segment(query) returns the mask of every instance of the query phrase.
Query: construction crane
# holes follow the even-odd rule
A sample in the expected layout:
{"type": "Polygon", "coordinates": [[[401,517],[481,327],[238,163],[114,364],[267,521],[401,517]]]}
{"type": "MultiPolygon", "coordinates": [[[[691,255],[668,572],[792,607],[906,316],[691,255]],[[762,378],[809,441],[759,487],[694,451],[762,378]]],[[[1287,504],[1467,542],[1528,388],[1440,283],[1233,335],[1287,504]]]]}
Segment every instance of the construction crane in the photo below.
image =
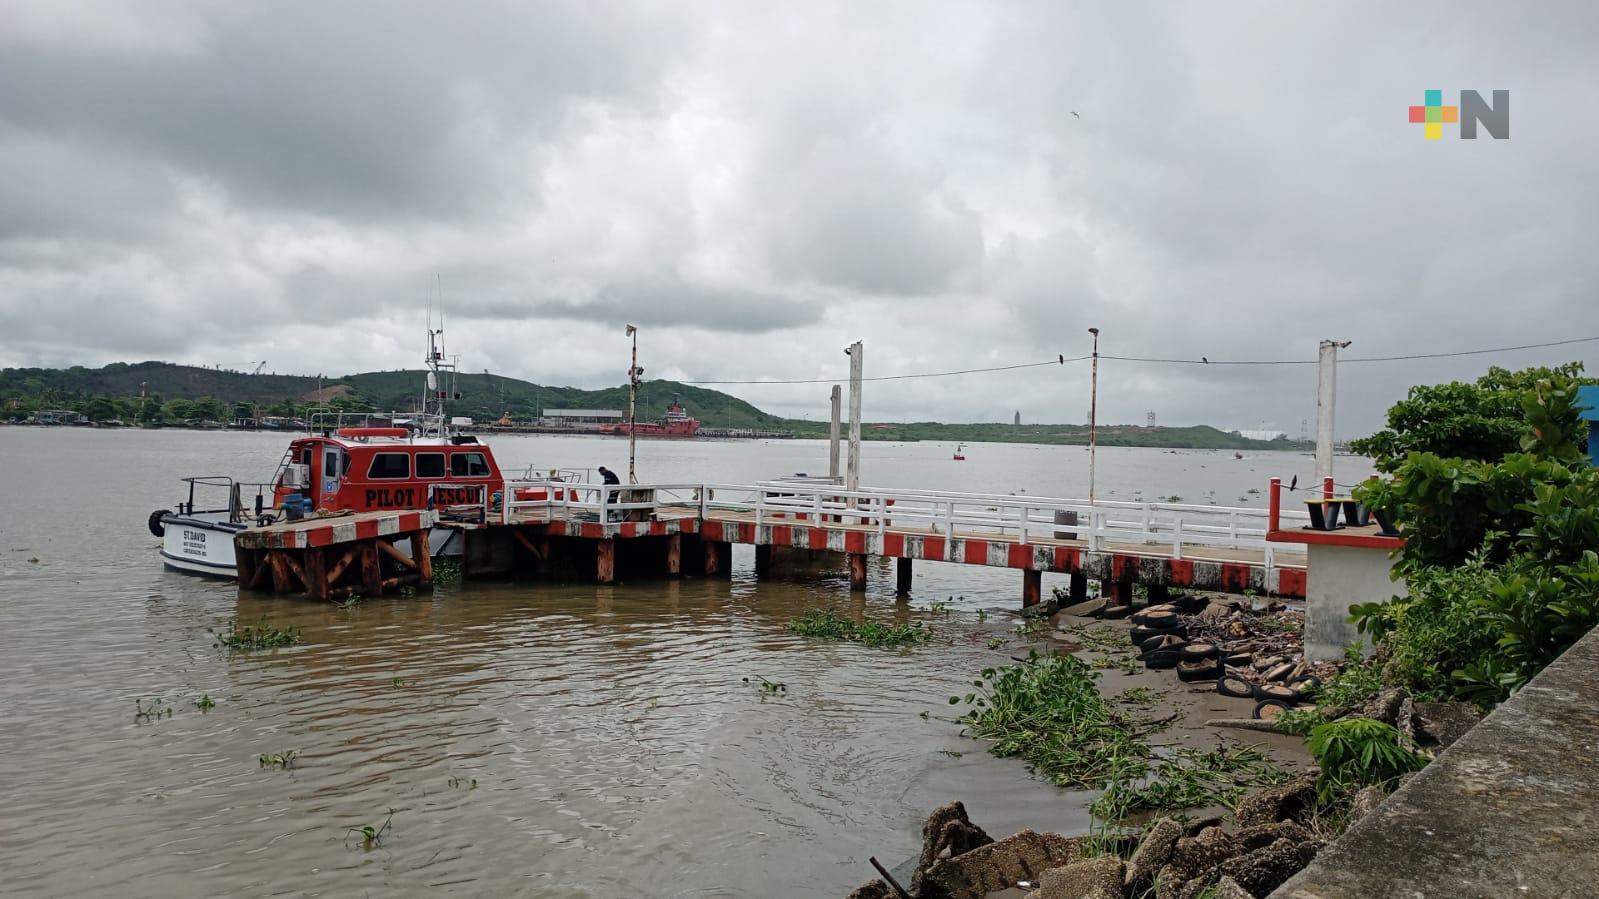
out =
{"type": "Polygon", "coordinates": [[[252,375],[258,375],[262,373],[264,366],[268,363],[264,360],[255,364],[254,368],[251,372],[252,375]]]}

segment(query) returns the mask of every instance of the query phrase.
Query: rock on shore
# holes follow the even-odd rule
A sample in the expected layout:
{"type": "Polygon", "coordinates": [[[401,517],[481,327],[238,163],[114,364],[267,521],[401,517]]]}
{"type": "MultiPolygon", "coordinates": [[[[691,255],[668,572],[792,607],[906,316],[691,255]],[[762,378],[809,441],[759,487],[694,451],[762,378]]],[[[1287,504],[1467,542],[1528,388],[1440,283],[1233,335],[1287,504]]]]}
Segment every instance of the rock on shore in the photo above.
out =
{"type": "MultiPolygon", "coordinates": [[[[1155,821],[1137,846],[1112,847],[1132,850],[1126,861],[1094,841],[1026,830],[996,842],[969,820],[961,803],[951,803],[933,812],[923,829],[924,847],[910,893],[918,899],[980,899],[1025,882],[1036,886],[1026,899],[1125,899],[1152,895],[1157,899],[1194,899],[1209,890],[1219,899],[1261,899],[1307,865],[1324,844],[1308,830],[1315,800],[1315,779],[1307,775],[1249,796],[1239,804],[1233,830],[1225,829],[1216,819],[1187,825],[1168,817],[1155,821]]],[[[875,879],[850,894],[849,899],[898,899],[892,887],[875,879]]]]}

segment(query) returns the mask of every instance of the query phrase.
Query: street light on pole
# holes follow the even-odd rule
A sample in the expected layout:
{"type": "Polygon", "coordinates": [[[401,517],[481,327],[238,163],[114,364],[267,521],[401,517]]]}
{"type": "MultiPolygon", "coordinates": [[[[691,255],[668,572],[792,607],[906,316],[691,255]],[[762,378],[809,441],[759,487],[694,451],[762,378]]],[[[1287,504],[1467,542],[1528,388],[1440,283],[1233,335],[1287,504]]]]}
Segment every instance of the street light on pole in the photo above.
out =
{"type": "Polygon", "coordinates": [[[639,377],[642,372],[638,365],[637,340],[637,328],[631,324],[627,324],[625,334],[632,338],[632,358],[629,370],[629,406],[628,410],[629,434],[629,484],[636,484],[636,399],[639,377]]]}
{"type": "Polygon", "coordinates": [[[1089,420],[1090,431],[1089,438],[1089,481],[1088,496],[1090,507],[1095,503],[1095,459],[1097,440],[1096,420],[1097,416],[1097,384],[1098,346],[1099,328],[1092,327],[1087,330],[1093,337],[1093,343],[1091,369],[1091,400],[1089,420]]]}

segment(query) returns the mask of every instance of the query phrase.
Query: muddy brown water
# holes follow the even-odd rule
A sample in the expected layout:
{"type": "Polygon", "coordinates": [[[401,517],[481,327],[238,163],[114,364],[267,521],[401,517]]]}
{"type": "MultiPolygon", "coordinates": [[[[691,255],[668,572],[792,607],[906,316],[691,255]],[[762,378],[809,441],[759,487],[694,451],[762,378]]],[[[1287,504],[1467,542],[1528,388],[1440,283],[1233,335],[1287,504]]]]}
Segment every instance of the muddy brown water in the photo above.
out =
{"type": "MultiPolygon", "coordinates": [[[[1083,832],[1093,794],[1058,791],[1031,778],[1020,763],[992,758],[944,717],[979,670],[1027,647],[1014,631],[1020,586],[1016,573],[919,564],[910,603],[894,600],[892,569],[880,564],[865,595],[850,596],[844,576],[826,566],[796,566],[757,584],[748,547],[735,552],[733,579],[621,584],[477,583],[441,587],[430,596],[374,600],[350,609],[239,593],[232,584],[163,571],[144,521],[150,510],[174,505],[180,474],[225,474],[265,480],[285,444],[275,435],[0,428],[0,796],[0,892],[16,896],[380,895],[665,896],[837,896],[870,877],[869,855],[893,865],[917,852],[921,817],[954,797],[996,835],[1027,827],[1083,832]],[[789,618],[831,604],[890,621],[924,621],[940,633],[934,645],[897,652],[810,641],[787,633],[789,618]],[[237,655],[217,649],[211,630],[262,619],[303,632],[300,645],[237,655]],[[394,812],[380,847],[365,851],[355,827],[381,825],[394,812]],[[297,750],[292,771],[261,769],[259,754],[297,750]],[[161,700],[172,716],[136,721],[135,702],[161,700]],[[786,686],[774,695],[757,686],[761,677],[786,686]]],[[[1080,448],[972,445],[967,463],[949,463],[949,445],[866,445],[867,483],[1077,496],[1084,463],[1080,448]]],[[[1206,496],[1233,504],[1272,474],[1308,476],[1310,460],[1298,454],[1179,453],[1101,449],[1101,493],[1206,496]]],[[[809,442],[694,442],[641,447],[643,478],[745,480],[825,467],[825,445],[809,442]]],[[[625,464],[625,442],[582,438],[511,438],[494,442],[504,466],[625,464]]]]}

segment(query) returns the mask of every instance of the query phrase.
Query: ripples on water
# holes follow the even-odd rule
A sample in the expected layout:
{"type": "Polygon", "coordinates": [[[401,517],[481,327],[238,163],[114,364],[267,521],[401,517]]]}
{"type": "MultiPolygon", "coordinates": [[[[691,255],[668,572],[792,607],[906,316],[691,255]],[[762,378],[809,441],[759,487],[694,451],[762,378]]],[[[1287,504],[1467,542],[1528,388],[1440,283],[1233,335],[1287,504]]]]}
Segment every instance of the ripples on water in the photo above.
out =
{"type": "MultiPolygon", "coordinates": [[[[0,429],[8,469],[0,489],[0,710],[5,804],[0,845],[6,895],[242,895],[837,896],[870,877],[868,854],[894,864],[917,851],[919,819],[935,804],[962,797],[986,825],[1084,827],[1083,798],[1040,787],[1015,763],[989,758],[945,719],[948,698],[995,658],[980,631],[1009,625],[998,612],[982,627],[968,611],[946,620],[877,592],[852,598],[839,575],[813,570],[755,586],[747,548],[737,554],[732,582],[696,579],[617,586],[473,583],[414,599],[379,599],[351,609],[239,594],[233,585],[161,571],[143,521],[150,508],[172,505],[172,476],[268,466],[281,441],[236,435],[56,433],[0,429]],[[832,603],[891,620],[927,620],[954,643],[895,652],[813,642],[786,633],[789,617],[832,603]],[[304,631],[301,646],[233,656],[216,647],[208,629],[262,618],[304,631]],[[394,821],[380,848],[364,852],[349,828],[381,824],[392,807],[394,821]],[[136,723],[135,699],[171,704],[174,717],[136,723]],[[298,749],[292,772],[260,769],[258,754],[298,749]],[[786,683],[786,692],[771,696],[742,678],[786,683]],[[193,703],[205,693],[218,704],[204,714],[193,703]]],[[[918,605],[956,591],[973,593],[964,608],[1014,609],[1020,584],[1006,573],[919,566],[918,605]]],[[[873,573],[874,590],[893,582],[887,566],[873,573]]]]}

